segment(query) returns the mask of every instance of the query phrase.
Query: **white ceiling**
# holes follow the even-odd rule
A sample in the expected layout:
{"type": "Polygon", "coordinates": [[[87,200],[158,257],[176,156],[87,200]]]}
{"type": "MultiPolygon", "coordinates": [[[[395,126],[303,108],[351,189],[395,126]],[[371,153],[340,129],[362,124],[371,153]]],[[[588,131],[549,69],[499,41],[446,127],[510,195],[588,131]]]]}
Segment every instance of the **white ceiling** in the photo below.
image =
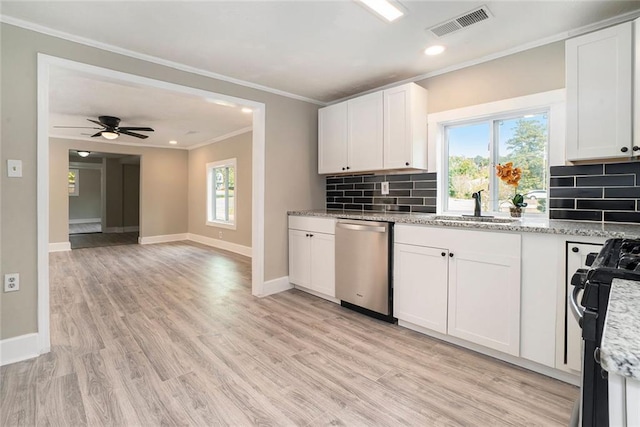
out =
{"type": "Polygon", "coordinates": [[[102,114],[121,118],[120,126],[147,126],[153,128],[155,132],[137,132],[150,136],[144,140],[125,135],[109,143],[120,144],[139,143],[146,146],[190,148],[248,129],[252,126],[252,115],[241,111],[242,105],[219,105],[212,102],[217,100],[182,94],[148,86],[142,86],[122,81],[66,69],[52,67],[50,74],[50,136],[55,137],[107,141],[101,137],[90,138],[101,129],[91,129],[97,126],[86,119],[97,120],[102,114]],[[90,129],[59,128],[55,126],[86,126],[90,129]],[[170,140],[178,141],[178,145],[169,145],[170,140]]]}
{"type": "Polygon", "coordinates": [[[84,1],[78,2],[46,1],[2,2],[3,19],[21,20],[120,49],[125,49],[259,85],[324,102],[328,102],[398,81],[437,72],[494,55],[570,35],[573,30],[616,16],[640,10],[640,1],[584,1],[576,0],[554,1],[400,1],[407,14],[393,23],[384,22],[361,5],[351,0],[321,1],[291,1],[120,1],[114,2],[84,1]],[[483,5],[487,5],[495,18],[439,39],[424,30],[483,5]],[[448,50],[439,57],[427,57],[421,52],[434,42],[446,45],[448,50]]]}
{"type": "MultiPolygon", "coordinates": [[[[1,2],[3,20],[51,32],[61,31],[69,38],[84,38],[85,42],[118,51],[124,49],[133,55],[143,54],[197,69],[202,72],[240,80],[254,86],[269,88],[321,103],[329,102],[399,81],[437,73],[485,58],[566,37],[592,24],[625,14],[640,13],[640,1],[522,1],[401,1],[406,15],[393,23],[384,22],[360,4],[351,0],[319,1],[125,1],[109,2],[87,1],[1,2]],[[425,30],[483,5],[488,6],[493,18],[439,39],[425,30]],[[447,51],[439,57],[427,57],[422,53],[425,47],[436,43],[446,45],[447,51]]],[[[51,136],[89,140],[95,129],[62,129],[53,126],[94,126],[85,119],[106,115],[121,117],[121,126],[148,126],[156,130],[145,140],[122,135],[114,143],[169,147],[169,140],[178,140],[177,148],[190,148],[250,129],[253,115],[241,113],[241,106],[220,106],[202,98],[75,71],[54,68],[51,73],[50,112],[51,136]]]]}

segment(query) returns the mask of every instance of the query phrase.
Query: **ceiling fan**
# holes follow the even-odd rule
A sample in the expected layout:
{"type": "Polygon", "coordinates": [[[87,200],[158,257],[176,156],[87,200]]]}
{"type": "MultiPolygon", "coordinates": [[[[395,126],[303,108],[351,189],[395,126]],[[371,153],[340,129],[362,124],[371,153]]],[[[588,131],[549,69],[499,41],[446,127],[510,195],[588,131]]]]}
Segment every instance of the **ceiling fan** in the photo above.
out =
{"type": "Polygon", "coordinates": [[[103,137],[110,140],[116,139],[120,134],[127,135],[142,139],[147,139],[149,135],[145,135],[131,131],[136,131],[153,132],[154,129],[147,127],[119,127],[120,118],[111,116],[99,116],[98,121],[91,119],[87,119],[87,120],[100,126],[102,128],[94,127],[59,126],[53,126],[56,128],[74,128],[97,129],[101,129],[96,133],[90,136],[93,137],[103,137]]]}

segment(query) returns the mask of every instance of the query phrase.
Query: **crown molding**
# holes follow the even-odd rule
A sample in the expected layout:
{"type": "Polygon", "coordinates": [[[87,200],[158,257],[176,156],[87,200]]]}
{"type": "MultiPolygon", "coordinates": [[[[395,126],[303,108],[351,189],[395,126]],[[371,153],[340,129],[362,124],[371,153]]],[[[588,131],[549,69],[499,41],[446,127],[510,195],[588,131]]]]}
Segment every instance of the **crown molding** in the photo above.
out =
{"type": "Polygon", "coordinates": [[[188,150],[191,150],[199,148],[218,142],[225,140],[229,138],[249,132],[253,130],[252,126],[242,128],[217,137],[200,144],[192,145],[188,147],[184,147],[188,150]]]}
{"type": "Polygon", "coordinates": [[[0,22],[54,37],[81,44],[103,50],[171,68],[178,70],[215,79],[258,90],[293,99],[310,103],[321,106],[328,105],[321,101],[262,85],[220,74],[172,61],[126,49],[68,33],[6,15],[0,14],[0,22]]]}

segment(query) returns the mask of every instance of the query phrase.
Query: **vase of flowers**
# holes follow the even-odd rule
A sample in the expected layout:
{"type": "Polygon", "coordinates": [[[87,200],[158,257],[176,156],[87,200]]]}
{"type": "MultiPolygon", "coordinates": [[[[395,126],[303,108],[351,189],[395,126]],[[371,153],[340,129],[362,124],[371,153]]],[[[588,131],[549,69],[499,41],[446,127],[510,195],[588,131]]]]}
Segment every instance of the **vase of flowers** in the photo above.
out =
{"type": "Polygon", "coordinates": [[[508,200],[511,204],[510,209],[510,216],[519,218],[522,217],[523,209],[527,204],[524,200],[524,196],[518,193],[517,190],[519,182],[522,176],[522,169],[517,167],[514,168],[512,162],[508,162],[503,165],[499,163],[496,167],[496,175],[506,184],[514,187],[514,196],[508,200]]]}

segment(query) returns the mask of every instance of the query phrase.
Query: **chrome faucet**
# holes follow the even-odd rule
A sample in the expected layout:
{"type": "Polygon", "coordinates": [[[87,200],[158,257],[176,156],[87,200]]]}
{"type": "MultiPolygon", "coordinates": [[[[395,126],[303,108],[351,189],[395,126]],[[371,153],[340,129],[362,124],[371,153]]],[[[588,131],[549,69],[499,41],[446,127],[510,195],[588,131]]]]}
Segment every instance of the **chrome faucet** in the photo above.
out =
{"type": "Polygon", "coordinates": [[[480,190],[472,194],[472,198],[475,199],[474,216],[476,217],[480,217],[481,215],[481,192],[484,190],[480,190]]]}

